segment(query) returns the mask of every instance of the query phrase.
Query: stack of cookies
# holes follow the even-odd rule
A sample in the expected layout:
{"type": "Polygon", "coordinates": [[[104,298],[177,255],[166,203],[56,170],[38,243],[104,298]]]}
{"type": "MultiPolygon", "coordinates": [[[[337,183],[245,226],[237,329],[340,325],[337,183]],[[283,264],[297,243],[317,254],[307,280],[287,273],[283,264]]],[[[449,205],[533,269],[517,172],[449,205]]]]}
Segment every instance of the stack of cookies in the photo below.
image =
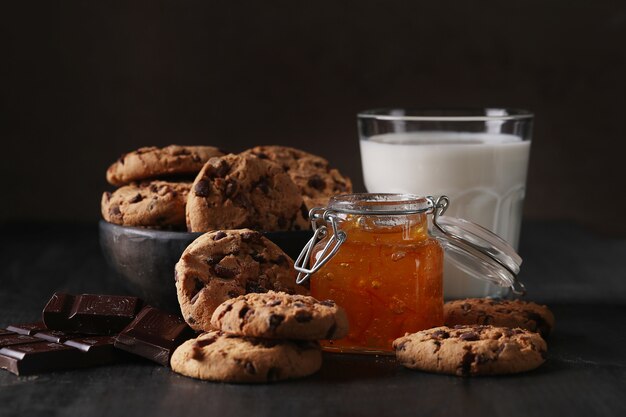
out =
{"type": "Polygon", "coordinates": [[[104,219],[115,224],[165,229],[186,229],[191,232],[204,232],[221,228],[231,229],[248,228],[265,231],[309,230],[308,211],[315,206],[325,206],[333,195],[352,192],[351,179],[342,175],[323,158],[297,149],[279,146],[259,146],[237,154],[226,154],[215,147],[170,145],[164,148],[148,147],[125,154],[107,169],[107,182],[121,188],[103,194],[101,208],[104,219]]]}
{"type": "Polygon", "coordinates": [[[554,316],[547,307],[531,302],[516,300],[466,299],[444,303],[444,326],[409,334],[395,340],[393,344],[399,362],[411,369],[464,376],[507,374],[529,371],[538,367],[545,362],[547,347],[544,337],[548,336],[554,326],[554,316]]]}
{"type": "Polygon", "coordinates": [[[194,177],[210,158],[223,155],[222,151],[217,148],[209,146],[185,146],[171,145],[164,148],[145,147],[123,155],[107,169],[106,180],[112,185],[120,187],[113,192],[105,192],[102,197],[101,210],[104,219],[109,222],[122,225],[169,229],[185,229],[185,208],[188,194],[194,177]]]}
{"type": "Polygon", "coordinates": [[[225,301],[213,312],[210,325],[216,330],[205,328],[207,332],[181,345],[174,353],[171,360],[171,366],[174,371],[190,377],[213,381],[258,383],[303,377],[314,373],[321,367],[322,357],[318,339],[335,339],[343,337],[348,333],[348,321],[344,310],[331,301],[320,302],[309,296],[287,294],[283,292],[270,291],[262,294],[249,294],[225,301]]]}

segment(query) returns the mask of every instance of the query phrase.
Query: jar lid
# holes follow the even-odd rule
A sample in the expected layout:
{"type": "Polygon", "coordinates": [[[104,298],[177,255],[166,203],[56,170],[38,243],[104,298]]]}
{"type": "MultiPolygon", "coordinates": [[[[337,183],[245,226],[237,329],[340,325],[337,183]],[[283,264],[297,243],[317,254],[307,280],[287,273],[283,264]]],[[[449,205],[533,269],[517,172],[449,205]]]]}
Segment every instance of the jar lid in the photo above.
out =
{"type": "Polygon", "coordinates": [[[447,258],[460,269],[472,277],[492,283],[502,287],[508,287],[517,294],[524,294],[524,287],[517,279],[522,259],[510,245],[500,237],[483,227],[477,224],[464,219],[446,216],[438,216],[435,212],[432,231],[433,236],[437,237],[444,248],[447,258]]]}
{"type": "Polygon", "coordinates": [[[431,234],[438,239],[444,248],[448,259],[470,276],[487,281],[502,287],[509,287],[516,295],[525,293],[524,287],[517,279],[522,259],[508,243],[492,232],[475,223],[455,217],[443,216],[449,204],[448,197],[423,197],[407,194],[353,194],[334,197],[329,208],[313,208],[310,213],[314,234],[295,262],[295,268],[298,272],[297,282],[302,283],[333,257],[347,238],[346,233],[338,228],[336,212],[389,216],[405,214],[424,213],[433,215],[431,234]],[[311,267],[307,267],[314,244],[326,235],[328,230],[332,233],[321,254],[311,267]],[[326,225],[318,227],[317,220],[323,220],[326,225]]]}

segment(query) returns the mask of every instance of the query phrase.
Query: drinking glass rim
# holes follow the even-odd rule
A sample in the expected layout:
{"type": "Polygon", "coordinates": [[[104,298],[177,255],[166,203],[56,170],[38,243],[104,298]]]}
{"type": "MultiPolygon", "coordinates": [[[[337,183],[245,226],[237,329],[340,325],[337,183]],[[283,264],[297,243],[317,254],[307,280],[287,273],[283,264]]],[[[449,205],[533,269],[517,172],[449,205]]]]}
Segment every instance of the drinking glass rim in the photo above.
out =
{"type": "Polygon", "coordinates": [[[535,115],[531,112],[523,109],[489,107],[483,108],[382,108],[367,110],[357,113],[358,119],[371,119],[393,121],[458,121],[462,122],[481,121],[502,121],[532,119],[535,115]],[[392,114],[395,112],[401,112],[404,114],[392,114]]]}

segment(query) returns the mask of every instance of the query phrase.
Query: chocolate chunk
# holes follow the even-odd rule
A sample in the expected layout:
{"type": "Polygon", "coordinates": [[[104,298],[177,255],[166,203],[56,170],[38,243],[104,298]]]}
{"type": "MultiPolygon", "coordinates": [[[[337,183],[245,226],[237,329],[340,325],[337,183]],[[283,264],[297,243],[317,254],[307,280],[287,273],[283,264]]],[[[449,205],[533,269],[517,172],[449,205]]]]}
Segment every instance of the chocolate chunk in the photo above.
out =
{"type": "Polygon", "coordinates": [[[252,281],[247,281],[246,284],[246,293],[265,293],[269,290],[261,286],[258,282],[252,281]]]}
{"type": "Polygon", "coordinates": [[[254,250],[251,254],[252,259],[256,261],[257,262],[262,263],[266,262],[266,259],[259,253],[255,251],[254,250]]]}
{"type": "Polygon", "coordinates": [[[201,290],[205,288],[205,284],[204,283],[200,278],[196,277],[194,277],[194,286],[191,293],[189,295],[190,298],[193,299],[198,295],[201,290]]]}
{"type": "Polygon", "coordinates": [[[432,335],[433,337],[439,339],[446,339],[450,336],[448,332],[443,330],[437,330],[432,333],[432,335]]]}
{"type": "Polygon", "coordinates": [[[219,263],[223,258],[223,256],[219,256],[209,255],[206,260],[207,264],[211,265],[215,265],[219,263]]]}
{"type": "Polygon", "coordinates": [[[192,338],[195,334],[180,317],[167,313],[152,307],[148,306],[143,308],[132,323],[122,330],[115,340],[115,347],[151,360],[164,366],[168,366],[171,355],[176,348],[185,341],[192,338]]]}
{"type": "Polygon", "coordinates": [[[279,255],[273,262],[276,264],[283,266],[288,266],[289,264],[289,263],[286,256],[282,255],[279,255]]]}
{"type": "Polygon", "coordinates": [[[13,333],[11,333],[0,336],[0,348],[7,346],[37,342],[41,340],[34,337],[26,335],[13,333]]]}
{"type": "Polygon", "coordinates": [[[463,356],[461,364],[461,375],[464,376],[469,376],[471,373],[471,366],[474,361],[475,357],[475,355],[471,350],[467,350],[465,354],[463,356]]]}
{"type": "Polygon", "coordinates": [[[324,300],[319,302],[321,303],[319,304],[330,307],[334,307],[335,306],[335,302],[332,300],[324,300]]]}
{"type": "Polygon", "coordinates": [[[281,300],[275,300],[268,302],[266,305],[270,307],[272,307],[277,306],[281,304],[281,300]]]}
{"type": "Polygon", "coordinates": [[[103,335],[117,333],[132,321],[143,305],[143,301],[139,298],[127,296],[95,295],[91,294],[73,295],[61,293],[55,293],[44,309],[43,314],[43,321],[48,329],[103,335]]]}
{"type": "Polygon", "coordinates": [[[206,180],[200,180],[195,184],[194,188],[194,192],[196,196],[201,197],[208,197],[210,193],[210,185],[208,181],[206,180]]]}
{"type": "Polygon", "coordinates": [[[544,337],[550,334],[551,328],[547,321],[540,315],[536,313],[532,312],[528,312],[526,315],[528,319],[534,321],[536,324],[536,331],[540,333],[544,337]]]}
{"type": "Polygon", "coordinates": [[[244,367],[245,371],[250,374],[256,374],[256,369],[254,365],[251,362],[247,361],[246,363],[245,361],[244,367]]]}
{"type": "Polygon", "coordinates": [[[225,185],[224,194],[226,198],[230,198],[234,196],[237,191],[238,187],[237,182],[234,180],[230,179],[225,182],[225,185]]]}
{"type": "Polygon", "coordinates": [[[243,319],[246,315],[250,309],[248,309],[250,308],[246,306],[242,308],[239,313],[239,318],[243,319]]]}
{"type": "Polygon", "coordinates": [[[217,277],[224,278],[232,278],[236,276],[238,272],[238,270],[233,269],[225,267],[219,264],[216,264],[214,268],[215,273],[217,277]]]}
{"type": "Polygon", "coordinates": [[[459,339],[465,341],[476,341],[480,339],[479,334],[478,334],[475,332],[467,332],[459,335],[459,339]]]}
{"type": "Polygon", "coordinates": [[[256,152],[258,153],[254,153],[254,155],[261,159],[269,159],[269,158],[265,153],[261,152],[256,152]]]}
{"type": "Polygon", "coordinates": [[[137,203],[143,200],[143,196],[139,193],[137,193],[134,197],[129,200],[129,204],[130,202],[132,204],[137,203]]]}
{"type": "Polygon", "coordinates": [[[116,217],[121,215],[121,213],[120,209],[118,205],[114,205],[109,208],[109,213],[111,217],[116,217]]]}
{"type": "Polygon", "coordinates": [[[283,315],[277,314],[271,314],[269,318],[269,328],[271,331],[275,331],[282,322],[283,322],[285,318],[283,315]]]}
{"type": "Polygon", "coordinates": [[[227,235],[224,231],[219,231],[213,236],[213,240],[216,241],[218,241],[228,236],[227,235]]]}
{"type": "Polygon", "coordinates": [[[246,231],[241,234],[241,237],[242,241],[247,242],[252,241],[252,240],[256,241],[260,240],[262,235],[260,233],[253,231],[246,231]]]}
{"type": "Polygon", "coordinates": [[[309,312],[300,310],[295,313],[295,318],[297,322],[302,323],[310,322],[313,318],[312,314],[309,312]]]}
{"type": "Polygon", "coordinates": [[[316,175],[311,176],[308,181],[307,184],[311,187],[319,191],[323,191],[325,189],[326,185],[325,181],[318,175],[314,174],[316,175]]]}
{"type": "Polygon", "coordinates": [[[261,177],[257,182],[252,185],[252,189],[257,188],[263,192],[264,194],[268,194],[269,192],[269,185],[267,177],[261,177]]]}
{"type": "Polygon", "coordinates": [[[231,168],[227,162],[223,160],[222,160],[216,168],[215,166],[213,171],[215,175],[219,177],[223,177],[228,174],[231,168]]]}

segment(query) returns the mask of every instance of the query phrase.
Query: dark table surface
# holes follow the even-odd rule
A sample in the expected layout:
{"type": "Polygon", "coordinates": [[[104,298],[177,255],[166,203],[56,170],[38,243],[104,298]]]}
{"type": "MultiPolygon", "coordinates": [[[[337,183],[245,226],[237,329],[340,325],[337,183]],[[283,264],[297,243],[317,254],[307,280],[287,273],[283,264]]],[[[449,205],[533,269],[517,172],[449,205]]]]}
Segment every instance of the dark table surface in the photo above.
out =
{"type": "MultiPolygon", "coordinates": [[[[540,369],[525,374],[497,377],[462,378],[415,372],[401,368],[392,358],[326,354],[320,373],[305,379],[267,385],[236,385],[196,381],[147,362],[21,377],[0,370],[0,416],[65,416],[136,415],[167,416],[196,414],[227,416],[389,416],[404,415],[491,416],[626,416],[626,239],[600,237],[570,224],[525,222],[520,251],[524,259],[522,278],[529,290],[529,298],[549,304],[558,320],[556,330],[548,340],[549,359],[540,369]]],[[[97,227],[66,226],[0,227],[0,327],[13,323],[38,320],[41,309],[53,291],[116,293],[125,292],[107,268],[98,245],[97,227]]]]}

